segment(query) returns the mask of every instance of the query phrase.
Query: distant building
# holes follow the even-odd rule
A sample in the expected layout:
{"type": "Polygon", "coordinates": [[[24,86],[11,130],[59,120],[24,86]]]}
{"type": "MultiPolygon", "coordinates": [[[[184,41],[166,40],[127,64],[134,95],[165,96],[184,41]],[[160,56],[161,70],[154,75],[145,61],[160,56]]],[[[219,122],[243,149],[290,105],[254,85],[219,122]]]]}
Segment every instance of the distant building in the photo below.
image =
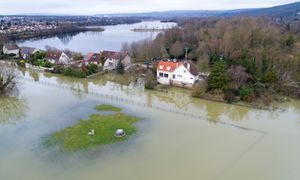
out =
{"type": "Polygon", "coordinates": [[[103,68],[103,70],[115,70],[119,61],[121,61],[125,67],[125,69],[129,67],[131,64],[131,59],[128,53],[120,52],[107,51],[103,51],[102,53],[101,51],[101,58],[104,58],[105,62],[103,68]]]}
{"type": "Polygon", "coordinates": [[[88,53],[84,58],[84,60],[83,60],[86,65],[89,64],[103,65],[101,63],[101,54],[99,53],[88,53]]]}
{"type": "Polygon", "coordinates": [[[172,85],[184,87],[192,87],[196,81],[202,80],[199,75],[201,75],[200,74],[195,64],[190,61],[184,61],[180,62],[168,60],[163,60],[158,63],[157,68],[157,79],[158,83],[166,85],[172,85]]]}
{"type": "Polygon", "coordinates": [[[4,44],[3,47],[3,53],[7,55],[15,55],[15,57],[19,57],[19,54],[20,50],[17,44],[13,43],[8,43],[10,44],[4,44]]]}
{"type": "Polygon", "coordinates": [[[64,52],[60,51],[48,51],[46,55],[45,60],[46,60],[54,64],[70,65],[68,64],[70,64],[72,60],[70,55],[68,55],[64,52]]]}
{"type": "Polygon", "coordinates": [[[20,50],[20,54],[22,58],[26,60],[30,58],[30,56],[40,51],[40,50],[35,48],[29,47],[21,47],[20,50]]]}

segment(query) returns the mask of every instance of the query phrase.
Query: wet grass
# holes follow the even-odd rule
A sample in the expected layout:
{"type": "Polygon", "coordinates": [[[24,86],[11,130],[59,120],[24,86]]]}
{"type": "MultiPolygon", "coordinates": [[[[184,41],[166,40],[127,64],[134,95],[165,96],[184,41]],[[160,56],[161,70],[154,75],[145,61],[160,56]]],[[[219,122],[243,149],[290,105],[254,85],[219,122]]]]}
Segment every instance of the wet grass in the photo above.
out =
{"type": "Polygon", "coordinates": [[[101,145],[109,144],[125,140],[132,135],[138,130],[134,125],[140,119],[130,116],[126,115],[122,113],[117,113],[112,115],[102,115],[96,114],[90,115],[89,119],[85,120],[80,120],[80,122],[76,124],[61,131],[56,132],[51,135],[46,139],[45,144],[47,147],[55,145],[58,145],[62,151],[74,151],[91,148],[101,145]],[[122,129],[126,132],[126,136],[122,137],[115,137],[114,133],[118,129],[122,129]],[[94,135],[89,134],[94,128],[94,135]]]}
{"type": "Polygon", "coordinates": [[[99,105],[95,107],[96,110],[101,111],[107,111],[116,112],[120,112],[123,110],[121,108],[106,104],[102,105],[99,105]]]}

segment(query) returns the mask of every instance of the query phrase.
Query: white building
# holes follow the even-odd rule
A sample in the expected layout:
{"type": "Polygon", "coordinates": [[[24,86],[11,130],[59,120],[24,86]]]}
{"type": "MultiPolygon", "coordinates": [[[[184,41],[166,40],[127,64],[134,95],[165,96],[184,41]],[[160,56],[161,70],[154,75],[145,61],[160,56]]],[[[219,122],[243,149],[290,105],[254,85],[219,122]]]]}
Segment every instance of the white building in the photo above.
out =
{"type": "Polygon", "coordinates": [[[179,62],[169,61],[165,60],[167,61],[160,61],[157,66],[157,79],[158,83],[166,85],[173,85],[183,87],[192,87],[196,81],[202,80],[199,76],[199,72],[196,67],[192,62],[188,61],[179,62]]]}
{"type": "Polygon", "coordinates": [[[19,57],[19,54],[20,50],[17,44],[13,43],[9,43],[11,44],[5,44],[3,47],[3,53],[7,55],[15,55],[15,57],[19,57]]]}
{"type": "Polygon", "coordinates": [[[48,51],[46,55],[45,59],[53,64],[59,64],[66,65],[70,64],[72,60],[70,56],[65,53],[61,51],[48,51]]]}
{"type": "Polygon", "coordinates": [[[102,52],[101,53],[101,58],[104,58],[105,60],[104,67],[103,65],[103,70],[115,70],[119,61],[121,61],[125,68],[125,69],[129,67],[131,64],[131,60],[130,56],[126,53],[122,52],[104,51],[102,52]]]}

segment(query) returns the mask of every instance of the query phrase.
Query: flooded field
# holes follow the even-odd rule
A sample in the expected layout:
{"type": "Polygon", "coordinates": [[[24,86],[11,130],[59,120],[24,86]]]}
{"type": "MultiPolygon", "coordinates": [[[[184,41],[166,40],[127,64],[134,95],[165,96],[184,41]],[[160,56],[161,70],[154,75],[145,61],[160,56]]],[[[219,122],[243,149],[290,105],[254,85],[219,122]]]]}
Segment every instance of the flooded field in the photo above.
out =
{"type": "Polygon", "coordinates": [[[19,98],[0,98],[0,179],[7,180],[47,180],[58,179],[65,180],[98,179],[151,180],[155,179],[192,180],[264,180],[268,179],[277,180],[298,180],[300,176],[299,170],[300,164],[300,101],[293,101],[281,105],[280,109],[272,111],[260,110],[191,98],[185,89],[171,89],[167,92],[145,91],[141,80],[120,84],[105,76],[88,80],[71,78],[27,71],[24,71],[22,76],[19,80],[19,98]],[[72,153],[65,153],[53,148],[47,148],[41,143],[49,134],[74,124],[94,112],[93,107],[99,104],[110,104],[121,107],[128,114],[142,119],[136,125],[140,131],[127,141],[72,153]]]}

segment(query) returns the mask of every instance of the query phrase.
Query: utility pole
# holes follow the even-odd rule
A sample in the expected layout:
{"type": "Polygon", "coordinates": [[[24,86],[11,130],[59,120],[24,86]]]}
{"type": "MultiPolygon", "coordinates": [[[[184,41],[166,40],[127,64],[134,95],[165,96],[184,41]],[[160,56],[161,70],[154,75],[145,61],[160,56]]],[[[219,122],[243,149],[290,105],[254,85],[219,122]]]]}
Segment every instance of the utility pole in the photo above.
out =
{"type": "Polygon", "coordinates": [[[188,48],[185,48],[185,61],[187,61],[188,55],[188,48]]]}

